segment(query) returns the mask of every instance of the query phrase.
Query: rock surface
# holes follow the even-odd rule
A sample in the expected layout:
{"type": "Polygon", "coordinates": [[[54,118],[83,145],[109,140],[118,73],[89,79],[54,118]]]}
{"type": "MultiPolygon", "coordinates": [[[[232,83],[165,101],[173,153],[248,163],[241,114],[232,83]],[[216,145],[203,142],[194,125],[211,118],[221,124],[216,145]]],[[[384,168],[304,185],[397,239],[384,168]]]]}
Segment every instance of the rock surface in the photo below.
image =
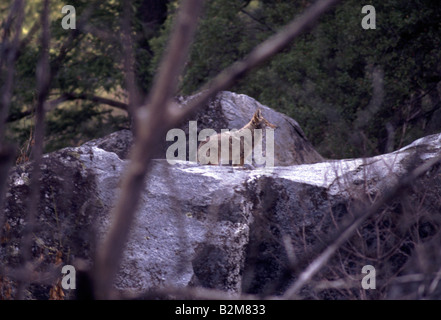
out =
{"type": "MultiPolygon", "coordinates": [[[[200,109],[197,113],[184,121],[180,127],[186,134],[187,139],[189,135],[189,121],[197,121],[197,135],[203,129],[212,129],[219,133],[224,129],[232,130],[241,128],[248,123],[257,109],[261,108],[265,118],[278,127],[274,133],[274,155],[275,153],[274,166],[280,166],[321,162],[323,159],[312,146],[306,137],[299,125],[295,120],[268,107],[261,104],[254,99],[245,95],[228,92],[221,92],[204,107],[200,109]]],[[[87,143],[86,145],[99,147],[105,150],[111,150],[123,159],[127,158],[130,145],[133,139],[130,130],[122,130],[122,131],[114,133],[102,139],[97,139],[87,143]]],[[[166,150],[174,142],[168,142],[164,140],[164,144],[158,147],[154,158],[163,159],[166,157],[166,150]]],[[[196,96],[184,97],[178,98],[178,106],[184,109],[188,102],[197,97],[196,96]]],[[[188,150],[188,139],[187,140],[187,155],[186,160],[189,160],[188,150]]]]}
{"type": "MultiPolygon", "coordinates": [[[[289,283],[290,277],[286,282],[286,271],[292,260],[303,256],[307,249],[326,241],[326,235],[334,231],[333,220],[347,215],[349,201],[361,194],[378,194],[391,185],[416,161],[421,163],[441,154],[441,134],[421,138],[408,146],[392,153],[366,159],[337,160],[311,164],[277,166],[268,171],[264,168],[250,169],[199,165],[192,162],[182,161],[170,166],[165,159],[153,160],[151,172],[147,180],[138,211],[115,283],[117,289],[138,293],[151,288],[170,286],[175,287],[198,286],[217,289],[232,293],[243,292],[261,294],[283,293],[289,283]]],[[[122,131],[76,148],[68,148],[43,156],[40,201],[32,253],[42,270],[58,265],[71,264],[79,257],[90,261],[98,241],[103,237],[111,222],[109,212],[120,190],[119,180],[129,160],[125,160],[131,141],[130,132],[122,131]]],[[[13,168],[9,180],[9,189],[6,195],[5,218],[0,249],[0,264],[13,268],[20,266],[20,247],[26,224],[26,200],[29,193],[30,163],[13,168]]],[[[27,291],[27,298],[48,299],[52,284],[33,284],[27,291]]],[[[280,119],[265,110],[264,114],[272,122],[296,131],[294,122],[281,115],[280,119]],[[278,121],[286,121],[285,126],[278,121]]],[[[221,105],[231,101],[240,106],[239,100],[254,101],[239,95],[225,94],[221,105]]],[[[283,161],[298,161],[297,153],[287,153],[283,161]]],[[[255,105],[251,104],[242,119],[247,119],[255,105]]],[[[14,282],[11,286],[13,294],[16,288],[14,282]]],[[[66,292],[68,298],[73,298],[72,293],[66,292]]]]}
{"type": "MultiPolygon", "coordinates": [[[[265,119],[277,126],[274,132],[274,166],[281,166],[320,162],[324,160],[313,147],[307,139],[300,126],[295,120],[268,107],[261,104],[253,98],[243,94],[238,94],[231,92],[221,92],[209,103],[198,111],[195,115],[184,121],[181,127],[188,136],[188,121],[197,120],[198,134],[201,130],[207,128],[214,129],[218,134],[223,129],[240,129],[249,122],[257,109],[260,108],[265,119]]],[[[196,96],[192,96],[180,99],[179,104],[185,108],[186,104],[196,96]]]]}

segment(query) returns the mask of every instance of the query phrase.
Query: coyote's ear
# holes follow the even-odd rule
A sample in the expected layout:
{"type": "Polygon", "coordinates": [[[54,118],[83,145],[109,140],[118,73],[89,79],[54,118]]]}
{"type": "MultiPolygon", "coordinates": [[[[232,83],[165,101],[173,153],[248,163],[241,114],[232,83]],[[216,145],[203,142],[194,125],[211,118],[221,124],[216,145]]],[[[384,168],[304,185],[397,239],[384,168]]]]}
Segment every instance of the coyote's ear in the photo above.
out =
{"type": "Polygon", "coordinates": [[[258,119],[262,118],[262,115],[261,110],[259,107],[254,114],[253,117],[253,119],[259,120],[258,119]]]}

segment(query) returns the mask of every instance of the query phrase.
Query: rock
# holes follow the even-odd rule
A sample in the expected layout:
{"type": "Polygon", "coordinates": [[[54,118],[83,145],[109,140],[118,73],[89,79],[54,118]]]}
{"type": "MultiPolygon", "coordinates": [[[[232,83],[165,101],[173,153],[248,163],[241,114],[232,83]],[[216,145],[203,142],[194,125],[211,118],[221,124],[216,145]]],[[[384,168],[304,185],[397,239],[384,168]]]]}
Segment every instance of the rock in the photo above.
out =
{"type": "Polygon", "coordinates": [[[127,129],[115,132],[103,138],[95,139],[85,143],[83,146],[97,147],[106,151],[116,153],[119,158],[123,159],[127,159],[129,155],[130,148],[133,142],[133,136],[131,131],[127,129]]]}
{"type": "MultiPolygon", "coordinates": [[[[254,99],[242,94],[238,94],[230,92],[221,92],[204,107],[200,109],[197,113],[184,121],[180,127],[180,129],[184,130],[188,138],[189,130],[189,121],[197,121],[197,134],[203,129],[209,128],[215,130],[218,134],[223,129],[239,129],[249,122],[257,108],[262,108],[263,116],[272,123],[278,126],[274,133],[274,149],[275,154],[274,165],[279,166],[321,162],[323,159],[312,146],[308,140],[297,122],[285,115],[275,111],[268,107],[261,104],[254,99]]],[[[130,146],[133,140],[130,130],[121,130],[101,139],[97,139],[87,143],[86,145],[99,147],[105,150],[114,152],[123,159],[127,158],[130,146]]],[[[165,159],[166,150],[174,142],[168,142],[164,140],[164,144],[159,147],[155,154],[154,158],[165,159]]],[[[188,102],[195,98],[197,95],[177,98],[178,105],[184,109],[188,102]]],[[[189,160],[188,151],[186,160],[189,160]]],[[[188,140],[187,141],[187,152],[188,150],[188,140]]]]}
{"type": "MultiPolygon", "coordinates": [[[[238,94],[231,92],[220,92],[212,101],[202,108],[193,116],[185,120],[181,127],[188,135],[188,121],[197,121],[197,129],[198,135],[201,129],[209,128],[215,130],[218,134],[223,129],[240,129],[250,121],[253,115],[258,108],[262,109],[262,114],[268,121],[277,126],[274,133],[274,166],[283,166],[308,163],[316,163],[324,160],[313,147],[307,139],[299,125],[295,120],[268,107],[261,104],[253,98],[243,94],[238,94]]],[[[188,102],[196,97],[194,96],[182,98],[177,100],[184,109],[188,102]]]]}
{"type": "MultiPolygon", "coordinates": [[[[170,286],[177,287],[198,286],[217,289],[231,293],[282,294],[293,279],[288,271],[294,261],[308,258],[308,250],[327,243],[327,237],[335,231],[335,222],[347,217],[354,199],[362,195],[378,195],[393,184],[409,168],[441,154],[441,134],[421,138],[410,145],[395,152],[371,158],[339,160],[311,164],[275,166],[272,170],[198,165],[194,162],[180,161],[170,166],[164,158],[154,160],[126,246],[122,263],[114,284],[118,290],[139,294],[146,290],[170,286]]],[[[32,253],[35,260],[39,262],[39,271],[48,271],[51,267],[72,264],[79,258],[91,261],[98,242],[102,239],[112,221],[109,213],[120,190],[120,178],[129,161],[125,159],[131,142],[130,132],[119,132],[76,148],[68,148],[43,156],[40,201],[32,253]]],[[[13,168],[9,177],[5,206],[5,222],[1,236],[0,257],[1,265],[14,269],[20,266],[20,244],[25,231],[31,164],[27,163],[13,168]]],[[[255,106],[250,98],[224,92],[216,104],[232,109],[234,105],[247,105],[251,108],[243,113],[244,122],[255,106]]],[[[30,299],[48,299],[51,287],[63,276],[60,274],[46,284],[35,283],[29,287],[26,297],[30,299]]],[[[295,122],[273,115],[264,108],[264,114],[272,122],[280,126],[291,126],[286,130],[296,130],[295,122]]],[[[300,161],[299,153],[287,152],[282,161],[300,161]]],[[[67,298],[74,298],[73,290],[65,290],[67,298]]],[[[12,282],[11,287],[13,296],[17,285],[12,282]]],[[[311,293],[303,293],[305,297],[311,297],[311,293]]]]}
{"type": "MultiPolygon", "coordinates": [[[[66,148],[54,153],[44,155],[41,166],[42,174],[40,181],[40,200],[37,212],[32,249],[32,255],[40,266],[40,271],[49,269],[64,264],[70,264],[77,258],[90,259],[96,239],[93,232],[97,219],[101,214],[105,214],[103,199],[97,192],[97,182],[103,179],[110,168],[105,168],[98,177],[91,170],[80,157],[90,148],[66,148]]],[[[21,252],[22,240],[27,227],[29,187],[31,179],[32,166],[29,162],[12,168],[8,181],[9,189],[6,194],[2,232],[0,242],[0,264],[15,270],[21,266],[21,252]]],[[[34,284],[24,296],[29,299],[48,299],[51,286],[62,276],[60,271],[50,283],[34,284]]],[[[114,153],[108,153],[109,157],[119,159],[114,153]]],[[[15,286],[12,291],[14,297],[15,291],[15,286]]]]}
{"type": "Polygon", "coordinates": [[[233,292],[240,291],[240,273],[243,263],[248,236],[248,222],[250,218],[242,207],[246,204],[236,195],[237,179],[244,180],[246,172],[226,175],[224,168],[219,167],[208,172],[195,164],[187,163],[170,167],[165,160],[155,160],[151,174],[141,200],[140,210],[131,232],[131,237],[125,253],[125,259],[116,283],[117,287],[123,289],[132,288],[136,290],[167,285],[186,286],[192,283],[233,292]]]}

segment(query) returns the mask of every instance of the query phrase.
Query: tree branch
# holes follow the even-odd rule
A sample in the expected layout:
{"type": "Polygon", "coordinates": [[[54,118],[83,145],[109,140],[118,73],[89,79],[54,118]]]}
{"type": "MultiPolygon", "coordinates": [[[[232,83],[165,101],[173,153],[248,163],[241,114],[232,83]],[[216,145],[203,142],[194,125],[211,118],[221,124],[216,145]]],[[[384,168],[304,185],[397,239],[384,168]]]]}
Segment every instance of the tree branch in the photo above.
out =
{"type": "Polygon", "coordinates": [[[111,298],[110,290],[121,259],[122,253],[139,200],[140,195],[153,153],[154,148],[160,143],[167,130],[177,125],[190,114],[200,107],[219,91],[227,88],[248,71],[267,60],[285,47],[297,36],[310,29],[320,16],[339,0],[320,1],[312,6],[301,16],[293,21],[284,29],[257,47],[241,62],[234,64],[223,72],[207,85],[208,89],[204,91],[183,110],[172,108],[172,96],[175,92],[179,75],[183,66],[197,24],[197,20],[202,4],[202,0],[188,0],[183,2],[182,7],[165,56],[159,68],[160,72],[155,81],[146,105],[138,109],[136,118],[137,128],[137,133],[134,146],[131,153],[131,163],[123,179],[121,186],[122,192],[112,212],[113,222],[100,250],[98,250],[94,267],[95,291],[98,298],[111,298]]]}
{"type": "MultiPolygon", "coordinates": [[[[131,32],[132,11],[131,13],[132,6],[132,2],[129,0],[124,0],[123,4],[124,6],[123,10],[122,31],[123,31],[122,38],[122,46],[124,58],[124,67],[125,83],[128,94],[128,107],[127,109],[129,113],[131,122],[133,128],[134,126],[134,113],[136,112],[136,108],[140,105],[141,101],[140,100],[139,91],[136,82],[134,68],[135,61],[133,51],[133,44],[131,32]]],[[[135,132],[135,128],[131,129],[135,132]]]]}
{"type": "Polygon", "coordinates": [[[49,110],[58,104],[66,101],[79,100],[85,100],[108,105],[123,110],[128,111],[128,104],[115,100],[91,94],[86,94],[64,93],[59,97],[55,99],[48,102],[49,110]]]}
{"type": "Polygon", "coordinates": [[[196,28],[203,1],[199,0],[187,0],[182,2],[181,8],[165,55],[146,104],[139,108],[135,119],[137,132],[135,143],[131,153],[131,163],[122,181],[122,192],[112,212],[113,222],[101,248],[97,253],[94,269],[95,293],[97,298],[111,298],[110,290],[122,256],[124,245],[128,238],[129,230],[135,214],[152,155],[152,151],[161,141],[165,128],[163,124],[166,114],[166,107],[176,91],[178,77],[184,65],[196,28]]]}
{"type": "Polygon", "coordinates": [[[40,26],[39,23],[34,23],[33,25],[27,34],[20,42],[19,47],[17,51],[15,59],[18,59],[25,49],[27,45],[31,42],[34,36],[37,32],[38,31],[40,26]]]}
{"type": "MultiPolygon", "coordinates": [[[[40,166],[43,152],[44,133],[45,103],[50,90],[50,81],[51,77],[50,72],[49,57],[50,41],[49,18],[49,0],[45,0],[43,6],[43,10],[41,14],[42,35],[41,36],[41,53],[36,72],[37,88],[38,95],[36,108],[35,133],[35,143],[32,154],[33,164],[30,186],[30,192],[28,206],[28,213],[26,219],[26,229],[23,234],[21,252],[22,264],[26,267],[28,262],[31,261],[32,255],[31,249],[32,245],[33,230],[35,226],[35,218],[38,212],[38,207],[40,195],[40,180],[41,170],[40,166]]],[[[23,299],[24,290],[27,285],[27,281],[19,281],[17,292],[17,299],[23,299]]]]}
{"type": "MultiPolygon", "coordinates": [[[[109,106],[114,107],[128,112],[128,106],[126,103],[111,99],[91,94],[86,94],[64,93],[60,96],[52,100],[46,102],[47,107],[45,111],[50,111],[57,107],[60,104],[67,101],[79,100],[83,100],[95,102],[101,104],[105,104],[109,106]]],[[[20,113],[10,114],[6,120],[7,123],[16,121],[21,119],[34,113],[35,111],[32,107],[32,109],[21,112],[20,113]]]]}
{"type": "Polygon", "coordinates": [[[7,20],[4,25],[4,33],[2,38],[2,42],[0,46],[0,81],[2,85],[0,88],[0,212],[3,212],[0,215],[0,240],[2,236],[4,224],[6,218],[4,213],[4,197],[9,170],[15,156],[15,148],[8,144],[4,143],[5,123],[9,110],[12,94],[14,79],[16,54],[19,49],[19,43],[24,17],[24,2],[21,0],[16,0],[13,4],[7,20]],[[9,29],[12,28],[14,14],[15,16],[15,35],[11,43],[9,40],[9,29]],[[5,78],[2,80],[3,70],[5,78]],[[5,70],[2,69],[5,64],[5,70]]]}
{"type": "Polygon", "coordinates": [[[51,73],[50,74],[51,78],[49,79],[51,80],[56,76],[61,66],[63,61],[67,55],[68,52],[73,49],[75,45],[75,41],[77,38],[81,39],[80,35],[82,35],[81,31],[80,31],[89,19],[92,13],[93,8],[91,3],[82,13],[80,18],[77,23],[77,29],[70,30],[69,36],[65,42],[62,45],[57,56],[50,62],[51,73]]]}
{"type": "Polygon", "coordinates": [[[7,27],[5,27],[4,34],[2,41],[2,47],[0,53],[0,77],[3,72],[3,64],[5,67],[5,79],[1,81],[3,85],[0,89],[0,142],[3,141],[5,129],[5,123],[9,110],[12,95],[15,69],[15,64],[19,47],[19,41],[21,33],[22,25],[24,18],[24,5],[23,0],[16,0],[13,5],[11,12],[6,23],[7,27]],[[12,42],[8,42],[9,34],[9,26],[12,27],[14,14],[16,18],[15,23],[15,34],[12,42]]]}
{"type": "Polygon", "coordinates": [[[14,147],[5,144],[1,144],[0,147],[0,212],[3,214],[0,214],[0,239],[2,239],[4,225],[6,217],[4,209],[5,190],[8,179],[9,174],[9,170],[12,165],[16,152],[14,147]]]}
{"type": "Polygon", "coordinates": [[[200,95],[189,103],[185,108],[179,109],[169,109],[170,115],[170,128],[179,125],[180,121],[188,117],[198,108],[207,102],[219,92],[228,88],[236,81],[243,76],[250,70],[266,61],[291,43],[295,38],[311,29],[318,20],[318,18],[341,0],[320,0],[312,5],[300,16],[292,21],[283,29],[256,47],[241,61],[233,64],[222,72],[206,85],[200,95]]]}
{"type": "Polygon", "coordinates": [[[353,222],[337,235],[334,241],[315,259],[307,267],[300,275],[297,281],[290,286],[283,296],[284,299],[291,299],[295,298],[299,290],[308,282],[309,282],[316,273],[321,270],[333,255],[353,234],[368,217],[379,211],[382,207],[401,194],[403,190],[413,185],[416,180],[436,165],[441,162],[441,156],[437,156],[418,167],[411,172],[403,175],[395,186],[387,190],[384,196],[374,203],[371,207],[358,209],[355,215],[353,222]]]}
{"type": "Polygon", "coordinates": [[[275,30],[264,22],[255,17],[250,13],[244,9],[243,8],[239,11],[241,12],[248,16],[253,20],[261,24],[265,27],[270,31],[274,33],[276,32],[275,30]]]}

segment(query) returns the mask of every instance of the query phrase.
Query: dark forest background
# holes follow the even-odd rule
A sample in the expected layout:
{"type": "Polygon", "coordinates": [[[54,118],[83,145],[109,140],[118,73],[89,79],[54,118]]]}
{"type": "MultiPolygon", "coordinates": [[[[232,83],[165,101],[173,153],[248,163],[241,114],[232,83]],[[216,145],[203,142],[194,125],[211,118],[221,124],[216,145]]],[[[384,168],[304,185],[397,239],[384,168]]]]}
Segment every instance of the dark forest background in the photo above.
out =
{"type": "MultiPolygon", "coordinates": [[[[231,90],[249,95],[260,102],[297,120],[314,146],[326,158],[341,158],[370,156],[397,149],[420,137],[439,131],[441,124],[440,98],[441,64],[441,10],[437,1],[370,1],[376,10],[376,30],[365,30],[361,27],[362,5],[359,1],[349,0],[341,3],[331,12],[323,16],[313,31],[300,37],[293,45],[262,66],[241,79],[231,90]]],[[[76,146],[89,140],[129,126],[127,85],[124,75],[124,47],[121,42],[124,1],[53,0],[50,9],[50,66],[52,73],[45,132],[45,153],[67,146],[76,146]],[[77,30],[65,30],[60,26],[63,15],[60,10],[66,3],[76,7],[77,30]]],[[[190,95],[231,63],[243,57],[253,48],[311,5],[312,1],[264,0],[243,1],[212,0],[207,3],[177,94],[190,95]]],[[[41,27],[38,19],[42,6],[42,0],[27,1],[15,73],[15,80],[12,99],[7,120],[7,138],[15,143],[18,149],[18,161],[27,160],[32,150],[34,117],[34,108],[37,96],[36,67],[39,56],[41,27]]],[[[134,0],[131,5],[130,16],[135,78],[142,96],[149,91],[178,6],[178,1],[148,0],[134,0]]],[[[0,6],[0,21],[2,33],[6,33],[6,20],[12,1],[1,1],[0,6]]],[[[7,65],[2,65],[0,81],[4,82],[7,65]]]]}

